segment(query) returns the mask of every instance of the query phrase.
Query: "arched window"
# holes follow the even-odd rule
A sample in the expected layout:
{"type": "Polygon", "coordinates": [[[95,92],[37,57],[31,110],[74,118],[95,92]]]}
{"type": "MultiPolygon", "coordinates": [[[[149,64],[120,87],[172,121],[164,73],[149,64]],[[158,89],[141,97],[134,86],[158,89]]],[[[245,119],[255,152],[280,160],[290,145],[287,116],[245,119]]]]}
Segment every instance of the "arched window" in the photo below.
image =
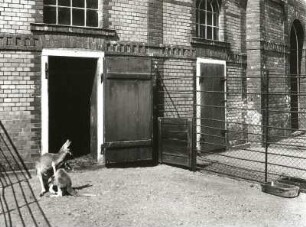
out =
{"type": "Polygon", "coordinates": [[[299,20],[295,20],[292,25],[290,35],[290,76],[291,104],[291,129],[299,129],[300,125],[300,121],[301,117],[299,112],[301,103],[300,92],[304,92],[302,88],[304,87],[301,81],[301,70],[302,56],[304,37],[304,33],[302,24],[299,20]]]}
{"type": "Polygon", "coordinates": [[[197,36],[201,38],[204,38],[210,40],[219,40],[219,19],[220,7],[221,3],[220,0],[197,0],[196,5],[196,28],[197,36]]]}

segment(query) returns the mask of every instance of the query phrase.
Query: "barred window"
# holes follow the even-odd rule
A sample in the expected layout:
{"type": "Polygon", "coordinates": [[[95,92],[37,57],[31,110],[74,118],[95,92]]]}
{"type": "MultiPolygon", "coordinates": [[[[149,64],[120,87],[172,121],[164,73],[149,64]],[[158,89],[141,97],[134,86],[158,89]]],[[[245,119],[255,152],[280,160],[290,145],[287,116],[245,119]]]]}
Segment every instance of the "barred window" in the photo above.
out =
{"type": "Polygon", "coordinates": [[[44,0],[44,23],[50,24],[65,25],[79,26],[88,27],[99,27],[98,18],[98,0],[44,0]]]}
{"type": "Polygon", "coordinates": [[[219,22],[220,4],[221,4],[220,0],[197,0],[196,5],[196,28],[197,36],[201,38],[204,38],[210,40],[219,40],[219,22]]]}

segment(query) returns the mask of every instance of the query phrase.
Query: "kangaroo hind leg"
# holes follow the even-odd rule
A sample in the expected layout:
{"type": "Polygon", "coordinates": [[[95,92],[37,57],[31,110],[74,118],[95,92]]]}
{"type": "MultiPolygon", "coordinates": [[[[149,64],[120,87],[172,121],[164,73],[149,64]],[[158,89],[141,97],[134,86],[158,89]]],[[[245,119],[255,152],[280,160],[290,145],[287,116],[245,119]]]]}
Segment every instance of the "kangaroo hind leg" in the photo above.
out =
{"type": "Polygon", "coordinates": [[[45,185],[42,174],[40,171],[37,171],[37,175],[39,179],[41,186],[41,191],[39,195],[40,197],[44,195],[47,191],[45,187],[45,185]]]}

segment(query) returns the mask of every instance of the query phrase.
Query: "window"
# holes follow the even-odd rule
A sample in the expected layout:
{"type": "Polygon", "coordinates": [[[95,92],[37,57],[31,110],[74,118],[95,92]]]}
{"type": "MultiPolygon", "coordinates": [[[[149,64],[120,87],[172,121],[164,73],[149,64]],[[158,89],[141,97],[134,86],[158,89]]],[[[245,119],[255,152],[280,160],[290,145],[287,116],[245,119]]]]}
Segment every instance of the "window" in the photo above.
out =
{"type": "Polygon", "coordinates": [[[220,0],[197,0],[196,5],[196,28],[197,36],[201,38],[204,38],[210,40],[219,40],[219,20],[220,4],[220,0]]]}
{"type": "Polygon", "coordinates": [[[44,0],[44,23],[50,24],[65,25],[81,26],[92,27],[98,27],[98,0],[44,0]]]}

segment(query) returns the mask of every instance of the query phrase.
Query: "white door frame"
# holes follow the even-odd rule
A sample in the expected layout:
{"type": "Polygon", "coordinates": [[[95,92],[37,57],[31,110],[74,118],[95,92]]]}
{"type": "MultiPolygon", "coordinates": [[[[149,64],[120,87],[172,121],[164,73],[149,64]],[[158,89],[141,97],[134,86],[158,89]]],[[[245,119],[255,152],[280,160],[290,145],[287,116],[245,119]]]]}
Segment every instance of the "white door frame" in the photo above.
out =
{"type": "MultiPolygon", "coordinates": [[[[224,65],[224,79],[225,79],[227,74],[226,71],[226,61],[222,60],[218,60],[205,58],[197,58],[196,73],[196,142],[197,140],[196,145],[197,150],[201,149],[200,143],[201,123],[201,95],[202,95],[200,83],[201,69],[201,64],[203,63],[224,65]]],[[[225,80],[224,87],[224,99],[227,100],[226,98],[227,91],[226,80],[225,80]]],[[[227,113],[226,104],[225,106],[225,131],[227,128],[226,119],[227,113]]]]}
{"type": "MultiPolygon", "coordinates": [[[[41,119],[41,154],[49,153],[49,142],[48,144],[49,136],[49,109],[48,86],[47,71],[46,66],[50,64],[48,64],[49,58],[50,56],[63,57],[73,57],[92,58],[97,59],[97,76],[101,77],[103,73],[103,68],[104,52],[98,51],[74,49],[43,49],[41,59],[41,119]]],[[[97,157],[98,161],[104,160],[100,150],[104,140],[103,133],[103,125],[104,121],[103,110],[104,103],[103,90],[103,84],[102,79],[98,77],[97,88],[97,157]]]]}

